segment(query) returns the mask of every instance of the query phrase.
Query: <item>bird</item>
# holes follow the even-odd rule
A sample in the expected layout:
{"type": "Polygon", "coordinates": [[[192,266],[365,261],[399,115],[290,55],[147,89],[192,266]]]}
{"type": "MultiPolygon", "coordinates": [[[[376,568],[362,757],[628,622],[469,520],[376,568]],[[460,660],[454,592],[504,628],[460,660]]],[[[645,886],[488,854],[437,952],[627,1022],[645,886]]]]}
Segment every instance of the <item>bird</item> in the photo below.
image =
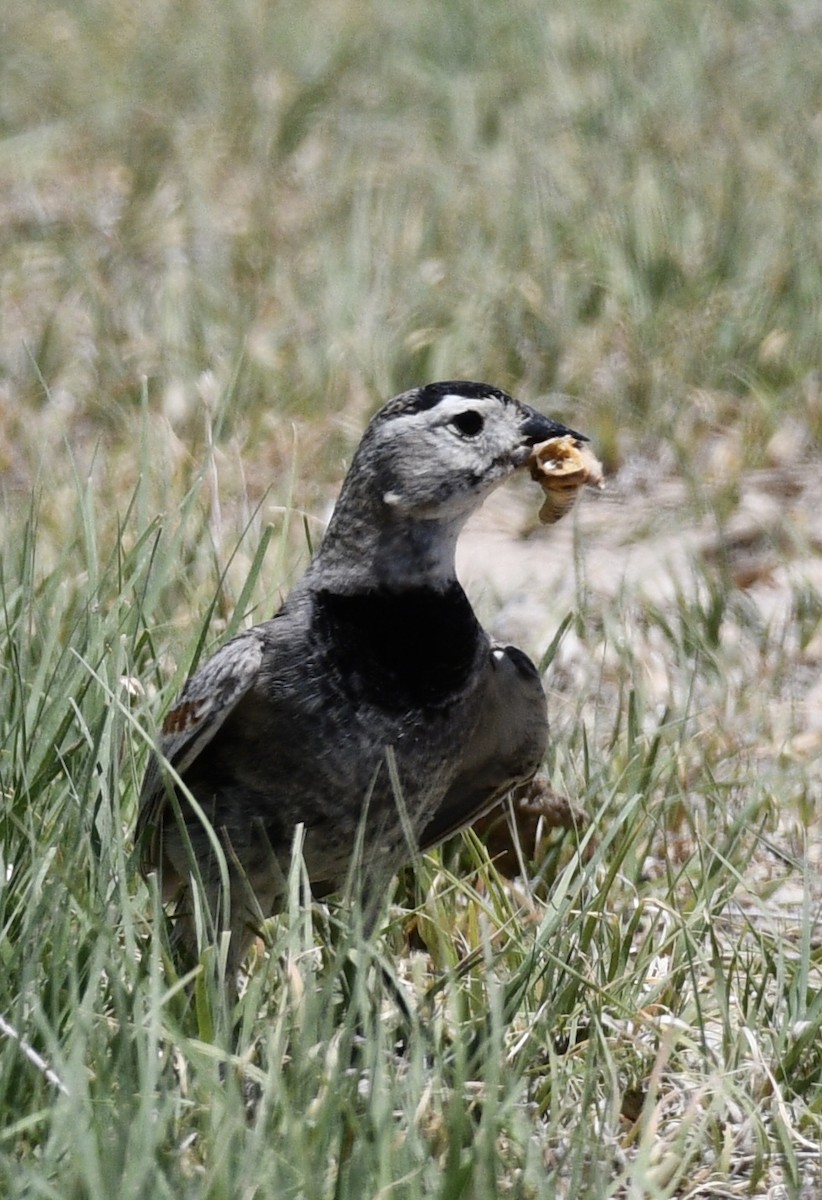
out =
{"type": "Polygon", "coordinates": [[[196,960],[198,948],[193,891],[198,876],[216,929],[229,930],[228,968],[236,973],[260,927],[282,904],[297,829],[312,894],[321,898],[344,889],[353,869],[358,880],[366,931],[374,927],[394,874],[418,852],[430,849],[485,814],[510,792],[533,780],[545,753],[548,731],[546,698],[538,670],[523,650],[491,641],[456,576],[455,549],[462,525],[493,490],[528,464],[535,446],[555,436],[588,439],[490,384],[460,380],[429,383],[404,392],[385,403],[369,422],[351,462],[321,546],[275,616],[227,640],[189,679],[164,720],[141,787],[135,836],[144,877],[156,872],[172,923],[172,943],[196,960]]]}

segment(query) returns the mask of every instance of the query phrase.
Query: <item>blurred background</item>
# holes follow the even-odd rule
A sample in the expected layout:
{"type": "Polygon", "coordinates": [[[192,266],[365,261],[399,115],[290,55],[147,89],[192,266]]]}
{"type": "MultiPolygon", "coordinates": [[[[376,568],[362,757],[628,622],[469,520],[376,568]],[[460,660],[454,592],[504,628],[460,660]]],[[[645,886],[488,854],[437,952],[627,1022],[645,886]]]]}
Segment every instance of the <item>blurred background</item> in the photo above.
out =
{"type": "Polygon", "coordinates": [[[317,0],[304,4],[147,0],[131,10],[102,0],[68,4],[5,3],[0,56],[0,410],[5,488],[28,485],[45,453],[129,441],[141,402],[189,445],[202,434],[202,409],[218,410],[222,434],[255,445],[256,469],[269,475],[290,442],[290,422],[313,429],[301,446],[313,469],[349,446],[378,400],[426,379],[487,378],[534,401],[556,391],[614,469],[631,456],[661,454],[660,443],[701,471],[719,457],[724,475],[780,457],[786,429],[799,448],[820,437],[820,153],[822,97],[819,8],[805,0],[765,4],[573,0],[384,5],[361,0],[317,0]]]}

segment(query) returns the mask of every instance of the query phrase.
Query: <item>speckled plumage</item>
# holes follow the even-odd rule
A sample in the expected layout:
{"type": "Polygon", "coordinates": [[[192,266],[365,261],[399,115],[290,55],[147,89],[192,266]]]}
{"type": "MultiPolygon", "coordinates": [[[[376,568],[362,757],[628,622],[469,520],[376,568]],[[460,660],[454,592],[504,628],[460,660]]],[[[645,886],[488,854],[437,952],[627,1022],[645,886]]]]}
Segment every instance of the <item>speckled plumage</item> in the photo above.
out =
{"type": "Polygon", "coordinates": [[[309,878],[320,895],[344,885],[361,834],[359,863],[368,920],[376,914],[391,876],[413,851],[435,844],[485,812],[514,786],[532,778],[544,753],[547,730],[545,698],[537,671],[521,650],[491,645],[454,574],[454,551],[459,530],[489,492],[527,462],[534,443],[569,431],[489,385],[461,381],[430,384],[393,398],[372,419],[354,456],[322,547],[276,617],[230,640],[192,677],[167,717],[142,787],[138,828],[144,872],[160,871],[164,898],[177,900],[176,937],[193,951],[195,937],[188,902],[191,847],[215,915],[222,895],[220,870],[209,833],[182,791],[178,797],[185,833],[174,816],[168,761],[202,808],[223,848],[230,884],[231,962],[236,968],[260,919],[275,910],[284,887],[296,826],[304,827],[303,853],[309,878]]]}

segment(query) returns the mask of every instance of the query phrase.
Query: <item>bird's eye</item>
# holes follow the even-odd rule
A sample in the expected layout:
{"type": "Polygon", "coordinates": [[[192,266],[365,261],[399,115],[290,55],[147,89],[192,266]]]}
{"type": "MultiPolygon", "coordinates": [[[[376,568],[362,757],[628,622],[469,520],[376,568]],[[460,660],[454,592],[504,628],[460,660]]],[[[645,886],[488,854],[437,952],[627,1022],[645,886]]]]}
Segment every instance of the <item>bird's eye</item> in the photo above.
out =
{"type": "Polygon", "coordinates": [[[474,410],[467,410],[455,415],[452,419],[452,423],[461,435],[468,437],[473,437],[479,434],[483,428],[484,424],[484,419],[482,415],[474,410]]]}

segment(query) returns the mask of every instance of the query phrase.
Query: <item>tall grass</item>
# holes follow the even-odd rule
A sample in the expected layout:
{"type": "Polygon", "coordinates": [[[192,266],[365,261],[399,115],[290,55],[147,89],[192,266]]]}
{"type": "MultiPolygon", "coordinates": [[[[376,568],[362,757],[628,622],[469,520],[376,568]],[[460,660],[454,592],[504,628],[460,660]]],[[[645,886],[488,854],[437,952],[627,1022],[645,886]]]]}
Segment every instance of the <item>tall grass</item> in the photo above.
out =
{"type": "Polygon", "coordinates": [[[0,1193],[13,1197],[529,1197],[815,1196],[819,1188],[822,1105],[818,729],[813,720],[822,610],[816,511],[791,505],[820,439],[820,15],[809,4],[499,3],[220,3],[12,3],[4,7],[0,68],[0,464],[3,488],[0,650],[0,1193]],[[208,957],[197,975],[180,979],[166,953],[159,899],[132,863],[131,836],[141,773],[160,713],[199,658],[239,627],[270,615],[306,561],[357,435],[379,399],[429,378],[489,378],[586,430],[619,478],[604,506],[613,556],[701,537],[676,579],[649,553],[651,580],[606,578],[585,560],[593,522],[579,523],[572,619],[548,669],[553,728],[547,766],[555,787],[588,812],[590,828],[545,840],[526,880],[505,880],[474,834],[402,874],[379,939],[363,941],[356,908],[312,906],[295,858],[287,909],[271,922],[235,1004],[208,957]],[[782,471],[781,516],[743,539],[733,522],[765,466],[782,471]],[[738,583],[737,545],[758,553],[778,604],[738,583]],[[672,508],[659,487],[678,483],[672,508]]]}

